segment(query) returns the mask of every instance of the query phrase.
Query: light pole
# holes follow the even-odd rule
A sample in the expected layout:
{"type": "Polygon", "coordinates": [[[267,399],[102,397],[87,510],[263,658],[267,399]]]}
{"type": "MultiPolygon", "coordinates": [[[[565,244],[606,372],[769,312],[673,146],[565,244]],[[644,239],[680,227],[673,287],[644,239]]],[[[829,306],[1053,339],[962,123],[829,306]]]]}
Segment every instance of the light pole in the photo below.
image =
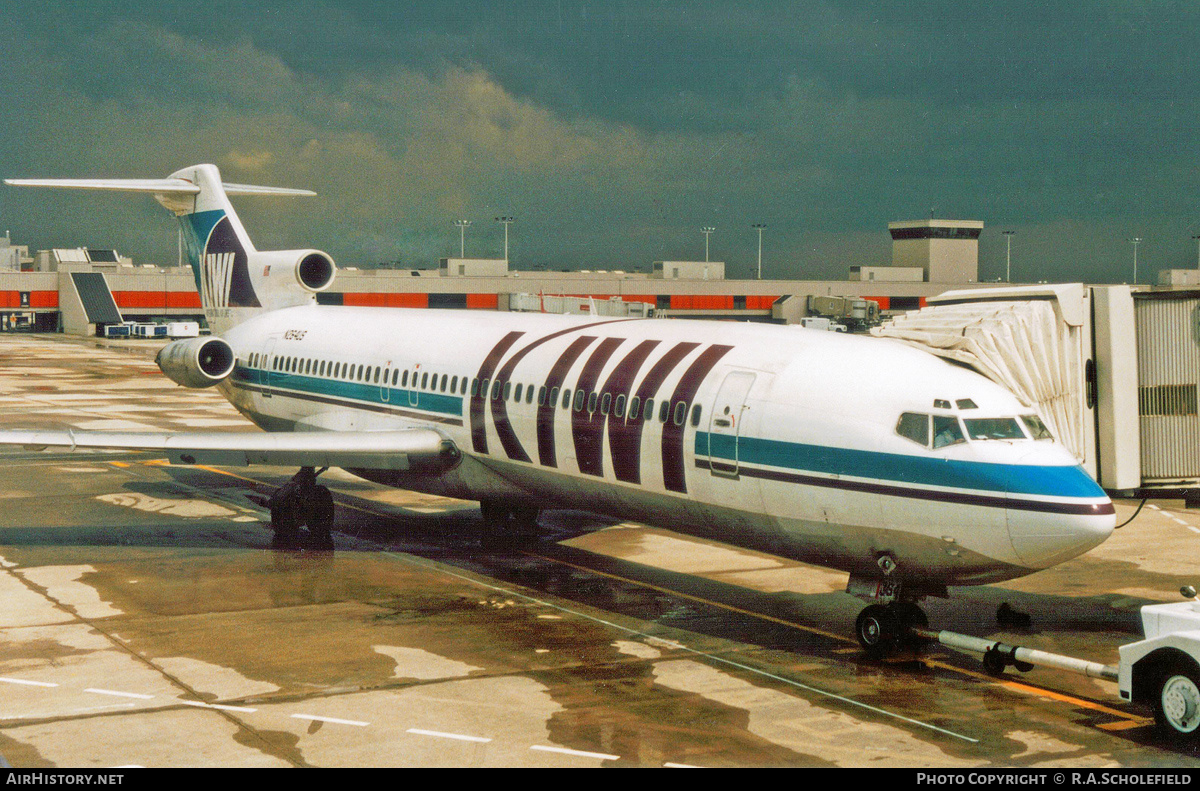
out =
{"type": "Polygon", "coordinates": [[[1142,237],[1134,237],[1127,240],[1133,244],[1134,257],[1133,258],[1133,284],[1136,285],[1138,276],[1137,269],[1138,266],[1137,261],[1137,252],[1138,244],[1142,241],[1142,237]]]}
{"type": "Polygon", "coordinates": [[[515,221],[515,218],[508,216],[504,216],[500,217],[496,217],[495,221],[504,224],[504,259],[507,264],[509,258],[508,251],[508,236],[509,224],[515,221]]]}
{"type": "Polygon", "coordinates": [[[762,236],[763,230],[767,228],[767,224],[756,223],[750,226],[758,231],[758,248],[757,271],[757,279],[762,280],[762,236]]]}
{"type": "Polygon", "coordinates": [[[465,228],[471,225],[473,221],[462,219],[452,221],[454,222],[452,223],[460,228],[460,258],[465,258],[465,228]]]}
{"type": "Polygon", "coordinates": [[[1200,235],[1195,235],[1191,237],[1191,238],[1197,241],[1198,255],[1198,264],[1197,268],[1200,269],[1200,235]]]}
{"type": "Polygon", "coordinates": [[[711,233],[715,232],[715,227],[706,226],[701,228],[702,233],[705,235],[705,263],[709,262],[709,238],[711,233]]]}
{"type": "Polygon", "coordinates": [[[1006,230],[1002,232],[1006,239],[1006,282],[1011,283],[1011,238],[1015,231],[1010,230],[1006,230]]]}

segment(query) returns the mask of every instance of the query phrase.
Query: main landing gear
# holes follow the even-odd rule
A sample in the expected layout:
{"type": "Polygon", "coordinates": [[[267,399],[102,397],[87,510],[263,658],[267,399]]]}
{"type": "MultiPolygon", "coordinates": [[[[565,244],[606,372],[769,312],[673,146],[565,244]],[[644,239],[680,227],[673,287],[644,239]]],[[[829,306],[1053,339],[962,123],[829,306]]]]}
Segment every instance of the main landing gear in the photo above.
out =
{"type": "Polygon", "coordinates": [[[540,515],[540,508],[533,506],[509,503],[493,500],[482,500],[480,505],[484,526],[480,541],[481,546],[488,549],[501,549],[535,541],[540,533],[537,521],[540,515]]]}
{"type": "Polygon", "coordinates": [[[303,467],[289,482],[275,492],[268,501],[274,533],[273,547],[285,549],[306,548],[320,550],[330,550],[334,548],[331,531],[334,520],[334,502],[329,489],[316,483],[317,476],[327,468],[317,471],[312,467],[303,467]],[[308,541],[302,541],[301,528],[308,526],[308,541]]]}

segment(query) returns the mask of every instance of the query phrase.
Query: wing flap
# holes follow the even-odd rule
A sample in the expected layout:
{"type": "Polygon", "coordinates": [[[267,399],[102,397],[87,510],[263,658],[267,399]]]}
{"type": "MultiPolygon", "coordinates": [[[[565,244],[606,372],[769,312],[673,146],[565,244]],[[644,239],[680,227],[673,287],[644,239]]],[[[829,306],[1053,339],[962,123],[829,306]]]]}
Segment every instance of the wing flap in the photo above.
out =
{"type": "Polygon", "coordinates": [[[0,431],[0,445],[21,446],[27,449],[62,447],[73,451],[83,449],[144,451],[164,454],[172,464],[209,464],[219,466],[271,465],[385,469],[391,470],[444,471],[456,466],[461,456],[457,446],[439,432],[429,429],[407,429],[396,431],[364,432],[297,432],[293,433],[225,432],[190,432],[186,433],[13,430],[0,431]]]}

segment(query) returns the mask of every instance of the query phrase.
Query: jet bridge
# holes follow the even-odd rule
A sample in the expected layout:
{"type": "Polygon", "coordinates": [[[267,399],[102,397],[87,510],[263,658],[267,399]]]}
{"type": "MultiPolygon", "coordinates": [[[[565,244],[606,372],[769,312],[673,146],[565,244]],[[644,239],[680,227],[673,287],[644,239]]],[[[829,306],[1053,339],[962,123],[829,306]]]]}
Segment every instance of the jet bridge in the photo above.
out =
{"type": "Polygon", "coordinates": [[[123,320],[105,276],[100,272],[60,272],[60,308],[64,329],[68,334],[83,335],[93,335],[98,325],[121,324],[123,320]]]}
{"type": "Polygon", "coordinates": [[[898,339],[977,370],[1013,392],[1025,404],[1037,410],[1050,429],[1107,491],[1128,493],[1146,489],[1180,491],[1191,500],[1200,499],[1200,291],[1135,291],[1128,286],[1063,285],[951,291],[928,300],[928,307],[897,317],[872,331],[874,335],[898,339]]]}

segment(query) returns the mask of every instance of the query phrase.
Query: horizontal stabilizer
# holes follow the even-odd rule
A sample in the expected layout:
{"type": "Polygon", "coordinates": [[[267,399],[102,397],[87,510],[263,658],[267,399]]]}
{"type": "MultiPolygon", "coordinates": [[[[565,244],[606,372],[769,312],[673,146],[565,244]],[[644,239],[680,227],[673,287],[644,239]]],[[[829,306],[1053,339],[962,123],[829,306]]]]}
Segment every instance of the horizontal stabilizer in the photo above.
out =
{"type": "MultiPolygon", "coordinates": [[[[7,185],[75,189],[141,192],[155,194],[194,195],[200,193],[200,187],[184,179],[168,178],[164,179],[4,179],[7,185]]],[[[315,192],[309,190],[229,183],[221,183],[227,195],[311,196],[316,196],[315,192]]]]}
{"type": "Polygon", "coordinates": [[[200,188],[194,184],[182,179],[4,179],[6,184],[14,186],[25,186],[93,190],[127,191],[157,194],[187,194],[194,195],[200,193],[200,188]]]}
{"type": "Polygon", "coordinates": [[[362,432],[307,432],[285,433],[246,432],[120,432],[13,430],[0,431],[0,445],[20,446],[33,451],[55,446],[71,449],[144,451],[164,454],[173,464],[206,464],[225,466],[263,465],[360,468],[437,472],[453,468],[462,456],[453,442],[432,429],[408,429],[396,431],[362,432]]]}
{"type": "Polygon", "coordinates": [[[314,196],[318,194],[310,190],[264,186],[239,184],[223,182],[222,185],[227,195],[256,195],[279,196],[314,196]]]}

